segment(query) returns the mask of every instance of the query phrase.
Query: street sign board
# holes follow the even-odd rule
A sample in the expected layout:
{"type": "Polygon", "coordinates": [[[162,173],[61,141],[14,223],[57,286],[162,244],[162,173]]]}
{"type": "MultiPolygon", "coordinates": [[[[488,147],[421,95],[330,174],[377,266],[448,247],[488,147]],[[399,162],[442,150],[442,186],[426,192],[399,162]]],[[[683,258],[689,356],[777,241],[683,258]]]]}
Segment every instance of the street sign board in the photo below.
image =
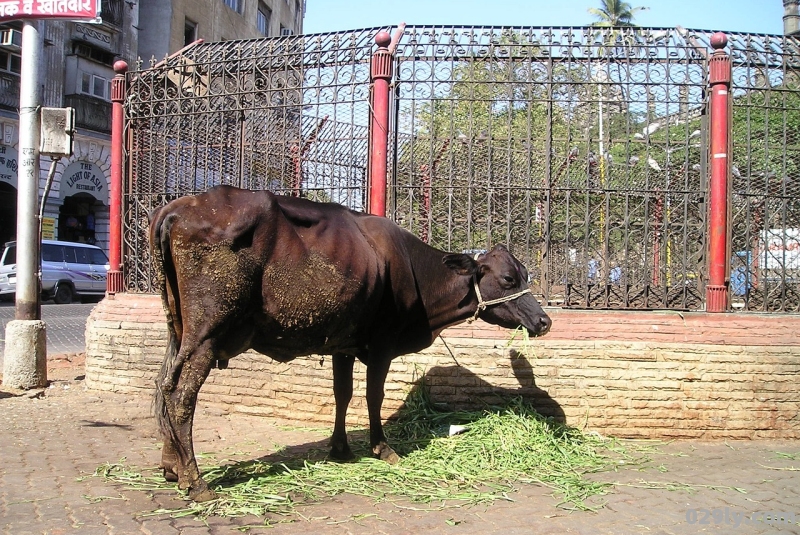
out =
{"type": "Polygon", "coordinates": [[[98,17],[100,10],[100,0],[0,0],[0,22],[17,19],[35,19],[54,18],[74,20],[93,20],[98,17]]]}

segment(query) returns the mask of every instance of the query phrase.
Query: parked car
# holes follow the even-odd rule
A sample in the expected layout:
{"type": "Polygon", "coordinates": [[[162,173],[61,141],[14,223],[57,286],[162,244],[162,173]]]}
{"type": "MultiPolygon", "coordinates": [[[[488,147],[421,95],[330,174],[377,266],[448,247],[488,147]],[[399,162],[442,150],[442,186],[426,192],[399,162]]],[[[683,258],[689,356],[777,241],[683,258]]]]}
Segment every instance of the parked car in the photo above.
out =
{"type": "MultiPolygon", "coordinates": [[[[88,296],[102,296],[105,292],[109,261],[104,251],[97,246],[79,243],[43,240],[41,251],[42,276],[41,285],[43,300],[51,299],[60,304],[71,303],[75,297],[88,296]]],[[[0,299],[13,299],[16,291],[16,242],[7,242],[0,261],[0,299]]]]}

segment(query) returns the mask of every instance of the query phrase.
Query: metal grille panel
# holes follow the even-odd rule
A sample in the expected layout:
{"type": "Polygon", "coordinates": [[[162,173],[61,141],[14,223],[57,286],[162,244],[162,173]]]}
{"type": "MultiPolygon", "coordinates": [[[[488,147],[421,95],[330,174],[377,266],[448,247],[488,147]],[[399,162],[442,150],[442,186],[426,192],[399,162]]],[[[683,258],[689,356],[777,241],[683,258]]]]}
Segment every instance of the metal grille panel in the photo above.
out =
{"type": "MultiPolygon", "coordinates": [[[[708,130],[706,93],[711,31],[675,29],[530,28],[407,26],[396,51],[390,165],[390,217],[426,241],[445,250],[478,250],[504,242],[529,266],[536,289],[546,302],[570,307],[698,310],[704,307],[706,276],[708,130]]],[[[124,273],[128,291],[151,292],[153,275],[147,255],[147,213],[171,199],[224,184],[338,202],[357,210],[364,210],[369,152],[369,62],[378,28],[337,33],[199,44],[154,66],[130,72],[127,113],[127,177],[124,213],[124,273]]],[[[733,228],[731,294],[734,310],[800,312],[800,218],[799,203],[800,47],[796,38],[732,33],[728,47],[733,63],[731,224],[733,228]]]]}
{"type": "Polygon", "coordinates": [[[535,286],[547,302],[578,307],[698,309],[702,304],[705,255],[705,111],[706,59],[675,30],[571,28],[499,28],[417,27],[406,30],[399,52],[394,216],[400,223],[434,245],[449,250],[484,249],[497,242],[508,243],[532,270],[535,286]]]}
{"type": "Polygon", "coordinates": [[[800,47],[797,40],[781,36],[731,34],[729,39],[733,49],[732,113],[733,123],[731,219],[732,223],[732,256],[731,295],[733,307],[756,311],[800,312],[800,47]]]}
{"type": "Polygon", "coordinates": [[[127,109],[129,181],[125,205],[125,270],[128,291],[154,292],[152,271],[147,253],[147,213],[174,198],[203,191],[220,184],[337,202],[358,210],[363,209],[368,150],[368,127],[369,61],[376,29],[342,33],[198,44],[158,64],[129,74],[130,86],[127,109]]]}

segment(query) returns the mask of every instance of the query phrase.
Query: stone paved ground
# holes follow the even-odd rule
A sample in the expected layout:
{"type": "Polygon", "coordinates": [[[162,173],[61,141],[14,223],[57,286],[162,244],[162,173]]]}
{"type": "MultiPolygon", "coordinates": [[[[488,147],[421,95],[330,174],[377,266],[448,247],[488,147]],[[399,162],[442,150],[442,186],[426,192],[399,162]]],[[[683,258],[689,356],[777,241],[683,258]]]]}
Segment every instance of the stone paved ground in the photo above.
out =
{"type": "MultiPolygon", "coordinates": [[[[596,512],[567,512],[557,507],[557,502],[543,487],[525,486],[511,497],[513,501],[478,507],[427,511],[409,504],[374,503],[367,499],[345,494],[303,509],[293,522],[253,529],[252,533],[379,534],[430,533],[577,534],[800,533],[800,524],[772,525],[760,522],[735,526],[736,515],[770,511],[794,513],[800,523],[800,443],[766,440],[750,442],[716,442],[682,441],[663,446],[645,471],[626,468],[600,478],[626,483],[607,497],[607,505],[596,512]],[[692,484],[694,491],[654,489],[654,483],[692,484]]],[[[121,461],[143,467],[156,465],[159,457],[158,442],[149,409],[150,400],[139,396],[88,391],[83,387],[81,357],[51,359],[49,373],[52,384],[40,397],[18,391],[0,390],[0,531],[9,535],[118,534],[239,534],[238,528],[263,522],[260,518],[211,519],[205,524],[194,519],[146,515],[160,508],[177,508],[183,503],[174,491],[129,491],[96,477],[85,477],[103,463],[121,461]]],[[[251,460],[275,451],[276,447],[323,446],[327,439],[321,432],[281,429],[263,418],[225,414],[211,407],[201,407],[196,420],[196,449],[200,452],[236,451],[251,460]]]]}

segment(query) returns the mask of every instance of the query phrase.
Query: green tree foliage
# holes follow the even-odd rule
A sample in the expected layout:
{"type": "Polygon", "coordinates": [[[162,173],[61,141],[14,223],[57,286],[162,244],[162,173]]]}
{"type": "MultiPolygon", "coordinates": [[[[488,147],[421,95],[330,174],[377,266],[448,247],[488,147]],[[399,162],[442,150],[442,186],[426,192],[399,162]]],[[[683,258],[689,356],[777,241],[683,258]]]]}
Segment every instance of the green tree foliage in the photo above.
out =
{"type": "Polygon", "coordinates": [[[593,26],[606,27],[628,27],[637,26],[632,22],[637,12],[650,9],[646,7],[632,7],[630,3],[620,0],[601,0],[601,8],[589,8],[588,11],[598,20],[592,23],[593,26]]]}

